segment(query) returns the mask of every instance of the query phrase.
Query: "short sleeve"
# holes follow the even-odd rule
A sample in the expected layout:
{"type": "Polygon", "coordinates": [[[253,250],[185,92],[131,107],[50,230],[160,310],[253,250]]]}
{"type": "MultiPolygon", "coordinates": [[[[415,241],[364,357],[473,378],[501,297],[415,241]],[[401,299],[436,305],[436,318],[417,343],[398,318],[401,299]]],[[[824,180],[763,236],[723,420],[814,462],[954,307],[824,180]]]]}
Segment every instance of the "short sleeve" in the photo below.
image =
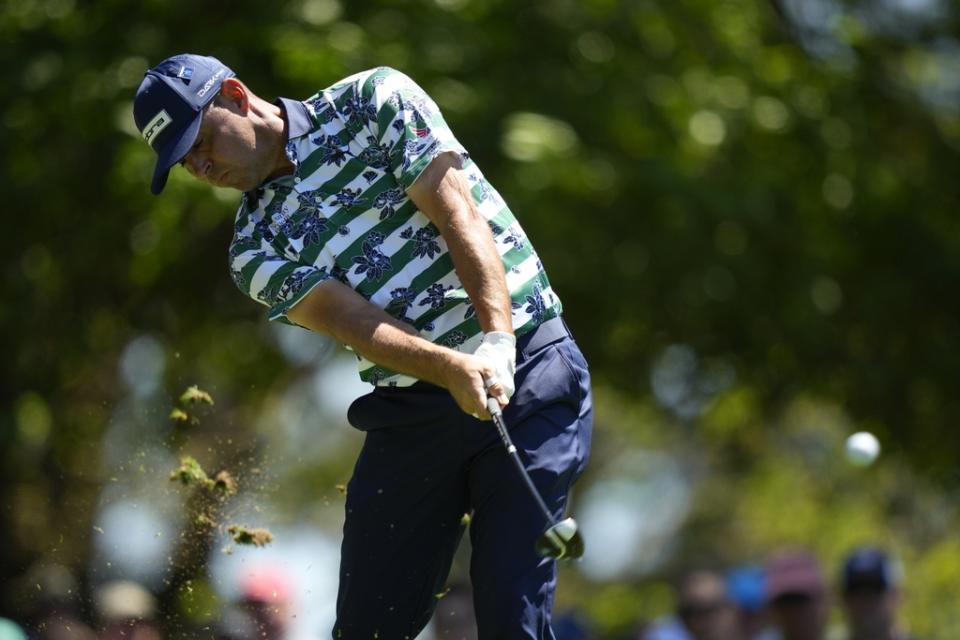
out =
{"type": "Polygon", "coordinates": [[[452,150],[465,158],[469,156],[461,144],[457,141],[436,104],[419,85],[403,73],[389,68],[378,68],[361,83],[361,96],[376,112],[372,127],[380,145],[388,150],[390,169],[403,189],[409,188],[433,159],[442,153],[452,150]]]}
{"type": "Polygon", "coordinates": [[[288,324],[296,324],[287,319],[287,313],[318,284],[330,278],[327,268],[301,264],[277,254],[270,244],[254,237],[235,236],[230,248],[230,269],[233,280],[241,291],[258,302],[269,307],[268,318],[288,324]]]}

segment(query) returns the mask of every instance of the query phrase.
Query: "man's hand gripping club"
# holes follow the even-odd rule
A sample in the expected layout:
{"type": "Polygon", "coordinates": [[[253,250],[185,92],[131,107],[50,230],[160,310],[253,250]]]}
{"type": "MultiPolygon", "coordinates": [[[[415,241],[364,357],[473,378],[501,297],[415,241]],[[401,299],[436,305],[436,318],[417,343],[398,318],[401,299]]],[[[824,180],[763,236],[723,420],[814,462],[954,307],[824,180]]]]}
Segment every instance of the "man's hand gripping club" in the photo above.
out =
{"type": "Polygon", "coordinates": [[[472,355],[449,351],[449,360],[445,372],[443,386],[448,389],[460,408],[465,412],[481,420],[491,420],[487,405],[488,397],[495,398],[501,407],[506,407],[516,388],[514,383],[516,352],[514,335],[506,332],[490,332],[485,334],[481,344],[472,355]]]}
{"type": "Polygon", "coordinates": [[[516,390],[514,380],[516,365],[516,339],[513,334],[500,331],[492,331],[484,334],[482,342],[474,353],[475,356],[486,359],[490,364],[493,370],[492,374],[486,376],[483,380],[487,395],[496,399],[502,408],[506,406],[516,390]]]}

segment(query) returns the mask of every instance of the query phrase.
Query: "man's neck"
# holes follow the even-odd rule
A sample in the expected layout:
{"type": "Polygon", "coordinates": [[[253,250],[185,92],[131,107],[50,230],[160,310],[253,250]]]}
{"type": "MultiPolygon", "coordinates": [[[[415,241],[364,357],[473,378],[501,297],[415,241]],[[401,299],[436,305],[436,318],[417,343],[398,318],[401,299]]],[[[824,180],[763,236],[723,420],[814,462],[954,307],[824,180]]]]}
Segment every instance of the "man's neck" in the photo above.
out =
{"type": "Polygon", "coordinates": [[[274,150],[273,155],[273,169],[267,176],[268,180],[283,176],[293,174],[295,167],[286,154],[286,146],[289,135],[289,125],[286,112],[280,105],[264,103],[267,113],[266,121],[270,134],[271,146],[274,150]]]}

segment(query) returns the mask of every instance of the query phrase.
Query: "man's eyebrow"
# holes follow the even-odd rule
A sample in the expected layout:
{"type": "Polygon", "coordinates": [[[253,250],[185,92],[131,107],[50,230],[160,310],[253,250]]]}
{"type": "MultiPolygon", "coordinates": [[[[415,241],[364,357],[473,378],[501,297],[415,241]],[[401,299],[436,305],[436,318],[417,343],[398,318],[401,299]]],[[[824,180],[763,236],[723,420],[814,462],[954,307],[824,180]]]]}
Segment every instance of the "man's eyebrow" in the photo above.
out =
{"type": "Polygon", "coordinates": [[[197,138],[194,143],[186,153],[181,160],[179,160],[177,164],[181,166],[185,166],[186,157],[195,150],[196,150],[199,145],[201,141],[201,136],[198,132],[197,138]]]}
{"type": "MultiPolygon", "coordinates": [[[[176,163],[181,166],[185,166],[186,157],[199,146],[202,136],[203,121],[201,119],[201,126],[198,130],[197,136],[194,143],[183,157],[176,163]]],[[[207,112],[213,103],[213,100],[202,108],[201,112],[201,116],[207,112]]]]}

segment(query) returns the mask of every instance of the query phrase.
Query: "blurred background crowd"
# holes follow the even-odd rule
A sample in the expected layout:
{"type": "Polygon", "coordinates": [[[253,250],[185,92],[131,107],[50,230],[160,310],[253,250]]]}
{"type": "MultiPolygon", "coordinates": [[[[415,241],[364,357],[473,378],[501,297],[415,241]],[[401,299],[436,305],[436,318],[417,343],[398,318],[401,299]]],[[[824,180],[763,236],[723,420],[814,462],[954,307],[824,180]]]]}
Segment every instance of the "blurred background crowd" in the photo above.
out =
{"type": "MultiPolygon", "coordinates": [[[[824,571],[815,555],[801,548],[783,548],[772,553],[762,564],[740,566],[725,570],[704,567],[690,568],[673,577],[669,608],[660,616],[648,620],[634,611],[626,611],[628,624],[619,630],[603,630],[587,611],[572,605],[557,611],[554,625],[556,640],[917,640],[907,630],[900,611],[903,594],[903,569],[897,559],[878,547],[864,546],[852,549],[834,575],[824,571]]],[[[130,580],[112,580],[101,585],[85,600],[77,580],[68,568],[58,565],[37,566],[28,579],[35,580],[39,594],[30,600],[20,624],[0,618],[1,640],[99,640],[160,640],[167,637],[160,619],[155,597],[145,586],[130,580]]],[[[293,596],[296,582],[283,564],[249,566],[240,577],[236,596],[211,615],[211,624],[176,630],[180,635],[228,640],[289,640],[310,635],[292,632],[297,617],[312,605],[293,596]]],[[[477,640],[469,582],[455,581],[437,597],[435,616],[418,640],[477,640]]],[[[317,627],[311,637],[325,637],[330,634],[317,627]]]]}
{"type": "MultiPolygon", "coordinates": [[[[0,616],[44,637],[239,637],[284,625],[291,640],[315,638],[332,624],[344,486],[363,435],[344,423],[347,404],[363,390],[350,357],[320,337],[265,321],[263,311],[236,290],[226,264],[238,194],[207,188],[175,169],[161,199],[147,189],[154,157],[133,124],[130,101],[147,68],[183,50],[218,56],[260,96],[304,98],[358,70],[386,64],[408,73],[434,97],[457,136],[509,204],[538,249],[595,382],[596,424],[592,459],[570,502],[588,545],[582,562],[561,568],[557,631],[567,637],[746,637],[747,632],[805,639],[853,632],[863,610],[879,625],[895,616],[917,638],[960,638],[960,395],[960,295],[960,8],[951,0],[243,0],[198,3],[186,0],[4,0],[0,16],[4,99],[0,101],[0,198],[5,204],[0,317],[0,616]],[[192,456],[210,475],[228,469],[240,491],[212,511],[198,491],[168,480],[183,456],[192,456]],[[843,447],[850,433],[873,433],[883,448],[873,465],[852,464],[843,447]],[[260,549],[237,544],[225,531],[232,524],[270,528],[275,542],[260,549]],[[210,392],[214,406],[188,407],[186,420],[168,418],[190,384],[210,392]],[[879,568],[884,580],[864,589],[857,577],[879,568]],[[810,556],[778,556],[781,549],[807,549],[810,556]],[[887,555],[852,555],[865,544],[887,555]]],[[[462,620],[468,569],[462,556],[430,634],[462,620]]],[[[21,637],[6,623],[0,639],[21,637]]]]}

